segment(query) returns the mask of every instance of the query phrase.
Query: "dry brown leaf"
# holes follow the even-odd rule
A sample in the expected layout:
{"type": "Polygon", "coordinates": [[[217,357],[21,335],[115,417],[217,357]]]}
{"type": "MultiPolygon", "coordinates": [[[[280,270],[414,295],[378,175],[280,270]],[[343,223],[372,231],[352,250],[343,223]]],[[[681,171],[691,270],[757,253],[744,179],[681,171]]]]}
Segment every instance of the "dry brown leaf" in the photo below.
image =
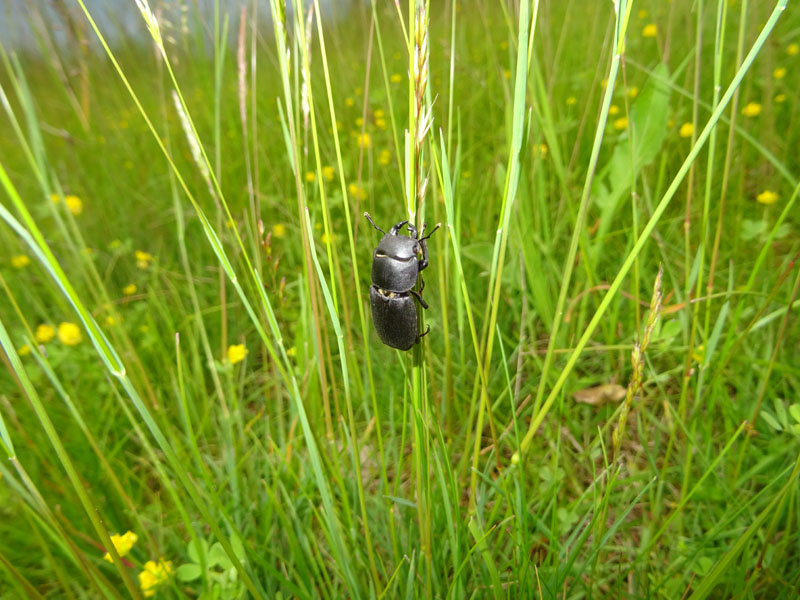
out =
{"type": "Polygon", "coordinates": [[[626,389],[620,385],[615,383],[609,383],[580,390],[573,393],[573,398],[578,402],[588,404],[594,406],[601,406],[610,402],[618,402],[626,396],[626,389]]]}

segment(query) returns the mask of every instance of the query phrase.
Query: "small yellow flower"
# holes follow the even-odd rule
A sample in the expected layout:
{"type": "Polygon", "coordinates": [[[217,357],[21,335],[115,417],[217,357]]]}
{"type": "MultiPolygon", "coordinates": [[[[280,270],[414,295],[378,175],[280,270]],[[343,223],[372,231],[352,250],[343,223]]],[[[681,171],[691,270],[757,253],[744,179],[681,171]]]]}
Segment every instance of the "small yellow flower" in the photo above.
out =
{"type": "Polygon", "coordinates": [[[635,98],[638,96],[639,92],[639,88],[635,86],[632,87],[628,89],[628,96],[631,98],[635,98]]]}
{"type": "Polygon", "coordinates": [[[357,135],[357,142],[360,148],[365,149],[369,149],[371,145],[371,138],[369,133],[365,133],[357,135]]]}
{"type": "Polygon", "coordinates": [[[362,117],[358,117],[355,121],[355,126],[359,128],[363,125],[363,119],[362,117]]]}
{"type": "Polygon", "coordinates": [[[393,83],[400,83],[403,81],[403,77],[399,74],[397,73],[393,73],[390,77],[390,81],[393,83]]]}
{"type": "Polygon", "coordinates": [[[775,103],[783,103],[787,100],[787,96],[785,93],[781,93],[777,95],[776,95],[774,99],[775,103]]]}
{"type": "MultiPolygon", "coordinates": [[[[131,531],[127,531],[124,535],[115,534],[110,536],[112,542],[120,557],[123,557],[129,553],[131,549],[138,539],[137,535],[131,531]]],[[[114,563],[111,555],[107,552],[103,557],[107,562],[114,563]]]]}
{"type": "Polygon", "coordinates": [[[379,129],[383,130],[387,129],[388,125],[386,119],[384,118],[376,118],[375,120],[375,124],[379,129]]]}
{"type": "Polygon", "coordinates": [[[642,9],[638,11],[638,18],[643,19],[647,17],[648,15],[648,11],[644,9],[642,9]]]}
{"type": "Polygon", "coordinates": [[[757,195],[756,201],[760,203],[766,205],[771,205],[777,202],[778,198],[778,194],[770,190],[766,190],[757,195]]]}
{"type": "Polygon", "coordinates": [[[505,80],[510,80],[511,77],[511,73],[510,69],[504,69],[503,75],[505,80]]]}
{"type": "Polygon", "coordinates": [[[773,70],[773,77],[776,79],[782,79],[786,76],[787,70],[785,67],[778,67],[773,70]]]}
{"type": "Polygon", "coordinates": [[[248,349],[242,343],[237,345],[232,345],[228,347],[227,354],[228,359],[231,364],[235,364],[242,361],[248,353],[248,349]]]}
{"type": "Polygon", "coordinates": [[[569,106],[573,106],[577,104],[577,99],[573,96],[569,96],[566,100],[566,104],[569,106]]]}
{"type": "Polygon", "coordinates": [[[81,214],[83,209],[83,205],[81,199],[74,195],[69,195],[64,198],[65,205],[71,214],[76,216],[81,214]]]}
{"type": "Polygon", "coordinates": [[[31,352],[29,345],[25,344],[20,347],[17,350],[18,355],[21,357],[29,355],[31,352]]]}
{"type": "Polygon", "coordinates": [[[762,108],[761,104],[754,102],[749,102],[742,110],[742,115],[749,117],[755,117],[759,115],[762,108]]]}
{"type": "Polygon", "coordinates": [[[376,109],[374,112],[374,116],[376,119],[383,118],[385,115],[384,110],[380,109],[376,109]]]}
{"type": "Polygon", "coordinates": [[[365,190],[361,187],[354,183],[350,183],[348,187],[349,193],[356,199],[361,200],[365,200],[367,196],[365,190]]]}
{"type": "Polygon", "coordinates": [[[533,153],[535,157],[543,158],[547,156],[548,152],[548,148],[546,144],[542,143],[533,147],[533,153]]]}
{"type": "Polygon", "coordinates": [[[52,194],[50,195],[50,199],[54,204],[58,204],[60,201],[61,197],[57,194],[52,194]]]}
{"type": "Polygon", "coordinates": [[[138,288],[135,284],[129,284],[125,286],[124,286],[122,290],[123,294],[126,296],[130,296],[136,293],[138,288]]]}
{"type": "Polygon", "coordinates": [[[794,56],[800,53],[800,44],[796,43],[792,43],[787,46],[786,51],[789,56],[794,56]]]}
{"type": "Polygon", "coordinates": [[[380,152],[377,160],[380,165],[384,166],[388,165],[391,161],[391,153],[389,150],[385,149],[380,152]]]}
{"type": "Polygon", "coordinates": [[[642,32],[642,36],[646,38],[654,38],[658,35],[658,30],[656,25],[651,23],[645,26],[642,32]]]}
{"type": "Polygon", "coordinates": [[[617,130],[623,130],[627,129],[628,125],[628,118],[626,117],[622,117],[617,119],[613,122],[613,127],[617,130]]]}
{"type": "Polygon", "coordinates": [[[158,563],[152,560],[147,562],[144,566],[144,570],[138,574],[139,584],[145,597],[152,597],[155,593],[157,587],[168,579],[173,570],[172,561],[163,561],[163,557],[158,563]]]}
{"type": "Polygon", "coordinates": [[[294,346],[291,347],[286,350],[286,352],[287,356],[291,357],[295,357],[296,355],[296,347],[294,346]]]}
{"type": "Polygon", "coordinates": [[[688,138],[692,136],[694,131],[693,123],[686,122],[681,125],[679,132],[679,136],[682,138],[688,138]]]}
{"type": "Polygon", "coordinates": [[[110,242],[109,247],[111,250],[115,250],[119,248],[122,244],[121,240],[117,239],[115,239],[110,242]]]}
{"type": "Polygon", "coordinates": [[[284,238],[286,233],[286,226],[281,223],[277,223],[272,226],[272,235],[277,238],[284,238]]]}
{"type": "Polygon", "coordinates": [[[345,105],[348,107],[352,107],[355,105],[355,101],[353,98],[349,97],[345,99],[345,105]]]}
{"type": "Polygon", "coordinates": [[[54,338],[56,333],[55,329],[52,325],[48,324],[40,324],[37,328],[35,332],[35,338],[37,342],[41,344],[45,344],[49,342],[54,338]]]}
{"type": "Polygon", "coordinates": [[[609,108],[609,115],[613,116],[618,114],[619,112],[619,107],[615,105],[611,105],[609,108]]]}
{"type": "Polygon", "coordinates": [[[305,181],[310,182],[314,182],[316,177],[314,172],[309,171],[305,173],[305,181]]]}
{"type": "Polygon", "coordinates": [[[362,88],[358,87],[354,90],[355,95],[359,96],[363,94],[363,92],[362,88]]]}
{"type": "Polygon", "coordinates": [[[324,177],[327,181],[333,181],[335,175],[335,171],[333,167],[331,166],[324,166],[322,169],[322,173],[324,177]]]}
{"type": "Polygon", "coordinates": [[[81,342],[82,336],[79,326],[73,323],[67,322],[62,322],[58,327],[58,339],[65,345],[70,346],[74,346],[81,342]]]}
{"type": "Polygon", "coordinates": [[[135,253],[136,264],[139,269],[147,269],[150,264],[153,260],[153,256],[146,252],[140,250],[136,250],[135,253]]]}
{"type": "Polygon", "coordinates": [[[30,264],[30,258],[26,255],[16,255],[11,257],[11,266],[16,269],[22,269],[30,264]]]}
{"type": "Polygon", "coordinates": [[[107,315],[105,321],[106,325],[110,327],[114,326],[118,323],[118,319],[112,315],[107,315]]]}

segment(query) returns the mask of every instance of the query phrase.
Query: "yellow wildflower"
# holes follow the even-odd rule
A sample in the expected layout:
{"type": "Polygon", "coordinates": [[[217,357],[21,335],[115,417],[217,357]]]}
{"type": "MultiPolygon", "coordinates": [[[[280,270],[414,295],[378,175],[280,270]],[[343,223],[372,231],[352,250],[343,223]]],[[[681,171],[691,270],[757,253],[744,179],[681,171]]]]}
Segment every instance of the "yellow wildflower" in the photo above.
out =
{"type": "Polygon", "coordinates": [[[35,338],[37,342],[41,344],[45,344],[51,341],[55,336],[55,329],[52,325],[48,324],[40,324],[37,328],[35,332],[35,338]]]}
{"type": "Polygon", "coordinates": [[[65,205],[69,211],[71,213],[76,216],[81,214],[83,209],[83,205],[81,199],[74,195],[67,195],[64,199],[65,205]]]}
{"type": "Polygon", "coordinates": [[[766,205],[771,205],[777,202],[778,198],[778,194],[770,190],[766,190],[757,195],[756,201],[760,203],[766,205]]]}
{"type": "Polygon", "coordinates": [[[112,250],[118,249],[122,244],[121,240],[117,239],[115,239],[110,242],[109,247],[112,250]]]}
{"type": "Polygon", "coordinates": [[[646,38],[655,38],[658,33],[657,26],[651,23],[645,26],[642,32],[642,36],[646,38]]]}
{"type": "Polygon", "coordinates": [[[375,120],[375,124],[379,129],[383,130],[387,129],[387,122],[385,118],[376,118],[375,120]]]}
{"type": "Polygon", "coordinates": [[[782,79],[786,76],[787,70],[785,67],[778,67],[773,70],[773,77],[776,79],[782,79]]]}
{"type": "Polygon", "coordinates": [[[135,284],[129,284],[125,286],[124,286],[122,290],[123,294],[127,296],[130,296],[136,293],[138,288],[135,284]]]}
{"type": "Polygon", "coordinates": [[[65,345],[70,346],[74,346],[81,342],[82,337],[80,327],[74,323],[66,322],[62,322],[58,327],[58,339],[65,345]]]}
{"type": "Polygon", "coordinates": [[[26,255],[16,255],[11,257],[11,266],[16,269],[22,269],[30,264],[30,258],[26,255]]]}
{"type": "Polygon", "coordinates": [[[361,200],[365,200],[367,196],[365,190],[361,187],[354,183],[350,183],[348,187],[349,193],[356,199],[361,200]]]}
{"type": "Polygon", "coordinates": [[[383,118],[385,115],[384,111],[381,109],[376,109],[374,112],[374,116],[376,119],[383,118]]]}
{"type": "Polygon", "coordinates": [[[118,319],[112,315],[107,315],[105,321],[106,325],[110,327],[114,326],[118,323],[118,319]]]}
{"type": "Polygon", "coordinates": [[[786,93],[782,93],[775,96],[774,101],[777,103],[782,103],[786,101],[787,97],[786,93]]]}
{"type": "Polygon", "coordinates": [[[639,92],[639,88],[635,86],[634,86],[630,88],[629,87],[628,94],[630,98],[635,98],[638,96],[639,92]]]}
{"type": "Polygon", "coordinates": [[[359,96],[363,94],[363,92],[362,88],[358,87],[354,90],[355,95],[359,96]]]}
{"type": "Polygon", "coordinates": [[[533,155],[536,157],[543,158],[547,156],[548,152],[548,148],[546,144],[542,143],[543,144],[534,145],[533,150],[533,155]]]}
{"type": "MultiPolygon", "coordinates": [[[[120,557],[123,557],[129,553],[131,549],[138,539],[137,535],[131,531],[127,531],[124,535],[115,534],[110,536],[112,542],[120,557]]],[[[113,563],[110,553],[106,552],[103,558],[108,562],[113,563]]]]}
{"type": "Polygon", "coordinates": [[[618,114],[620,109],[617,105],[611,105],[609,108],[609,115],[613,116],[618,114]]]}
{"type": "Polygon", "coordinates": [[[363,119],[362,117],[358,117],[355,121],[355,126],[360,128],[363,124],[363,119]]]}
{"type": "Polygon", "coordinates": [[[353,107],[355,104],[355,102],[353,98],[349,97],[345,99],[345,105],[348,107],[353,107]]]}
{"type": "Polygon", "coordinates": [[[53,203],[58,204],[60,201],[60,195],[56,194],[51,194],[50,197],[50,199],[53,203]]]}
{"type": "Polygon", "coordinates": [[[642,9],[638,11],[638,18],[643,19],[647,17],[648,13],[648,11],[644,9],[642,9]]]}
{"type": "Polygon", "coordinates": [[[25,344],[20,347],[17,350],[18,355],[21,357],[29,355],[31,352],[29,345],[25,344]]]}
{"type": "Polygon", "coordinates": [[[323,243],[327,245],[329,241],[331,242],[335,241],[336,237],[335,233],[330,235],[332,236],[328,236],[327,233],[323,233],[321,237],[322,244],[323,243]]]}
{"type": "Polygon", "coordinates": [[[577,99],[573,96],[569,96],[566,100],[566,104],[569,106],[573,106],[577,104],[577,99]]]}
{"type": "Polygon", "coordinates": [[[686,122],[681,125],[679,132],[679,136],[682,138],[688,138],[692,136],[694,131],[693,123],[686,122]]]}
{"type": "Polygon", "coordinates": [[[389,150],[385,149],[380,152],[377,160],[380,165],[384,166],[388,165],[391,161],[391,153],[389,150]]]}
{"type": "Polygon", "coordinates": [[[622,117],[617,119],[613,123],[613,127],[617,130],[623,130],[627,129],[628,125],[628,117],[622,117]]]}
{"type": "Polygon", "coordinates": [[[296,355],[296,347],[294,346],[291,347],[286,350],[286,352],[287,356],[291,357],[295,357],[296,355]]]}
{"type": "Polygon", "coordinates": [[[505,80],[510,80],[511,77],[511,73],[510,69],[504,69],[503,75],[505,80]]]}
{"type": "Polygon", "coordinates": [[[324,166],[322,169],[322,173],[324,177],[327,181],[333,181],[335,175],[335,171],[333,167],[331,166],[324,166]]]}
{"type": "Polygon", "coordinates": [[[365,133],[357,135],[357,142],[360,148],[365,149],[369,149],[371,145],[371,139],[369,133],[365,133]]]}
{"type": "Polygon", "coordinates": [[[141,269],[146,269],[150,264],[153,260],[153,256],[146,252],[139,250],[135,250],[135,256],[137,267],[141,269]]]}
{"type": "Polygon", "coordinates": [[[272,226],[272,235],[277,238],[284,238],[286,233],[286,226],[281,223],[277,223],[272,226]]]}
{"type": "Polygon", "coordinates": [[[749,117],[754,117],[759,115],[762,108],[761,104],[754,102],[749,102],[742,110],[742,115],[749,117]]]}
{"type": "Polygon", "coordinates": [[[305,181],[310,182],[314,182],[316,177],[314,172],[309,171],[305,173],[305,181]]]}
{"type": "Polygon", "coordinates": [[[247,347],[246,349],[243,343],[236,345],[232,345],[228,347],[227,354],[228,359],[231,364],[235,364],[242,361],[248,353],[247,347]]]}
{"type": "Polygon", "coordinates": [[[797,55],[800,51],[800,44],[796,43],[792,43],[787,46],[787,47],[786,51],[788,55],[793,56],[797,55]]]}
{"type": "Polygon", "coordinates": [[[152,597],[155,593],[155,588],[167,580],[170,574],[173,570],[172,561],[163,561],[163,557],[158,563],[152,560],[147,562],[144,566],[144,570],[139,573],[138,577],[140,586],[145,597],[152,597]]]}
{"type": "Polygon", "coordinates": [[[403,79],[401,75],[397,73],[393,73],[390,77],[390,81],[393,83],[401,83],[403,79]]]}

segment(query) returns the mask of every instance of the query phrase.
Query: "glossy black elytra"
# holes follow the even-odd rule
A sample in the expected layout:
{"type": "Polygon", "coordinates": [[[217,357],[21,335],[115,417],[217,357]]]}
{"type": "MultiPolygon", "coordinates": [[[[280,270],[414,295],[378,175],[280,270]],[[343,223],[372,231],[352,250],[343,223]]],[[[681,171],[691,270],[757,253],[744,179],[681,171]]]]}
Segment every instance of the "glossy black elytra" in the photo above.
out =
{"type": "MultiPolygon", "coordinates": [[[[430,330],[429,326],[421,335],[418,330],[418,315],[414,297],[425,310],[428,306],[419,293],[413,290],[420,272],[428,266],[428,252],[426,240],[439,228],[438,223],[427,236],[423,236],[425,229],[425,224],[418,236],[417,229],[406,220],[397,223],[387,233],[375,224],[369,214],[365,212],[364,215],[374,228],[384,234],[373,253],[370,294],[370,301],[374,327],[382,342],[388,346],[402,350],[408,350],[423,336],[430,330]],[[404,226],[408,228],[409,236],[397,235],[404,226]]],[[[423,279],[419,292],[425,288],[423,279]]]]}

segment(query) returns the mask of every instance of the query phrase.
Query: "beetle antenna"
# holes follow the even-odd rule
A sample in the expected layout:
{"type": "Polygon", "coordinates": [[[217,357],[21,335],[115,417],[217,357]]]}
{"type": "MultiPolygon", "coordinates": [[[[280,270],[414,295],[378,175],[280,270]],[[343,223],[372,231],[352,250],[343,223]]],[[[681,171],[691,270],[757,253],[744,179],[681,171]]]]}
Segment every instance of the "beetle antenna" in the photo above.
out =
{"type": "MultiPolygon", "coordinates": [[[[430,238],[440,226],[442,224],[438,223],[437,223],[435,227],[425,236],[420,239],[420,241],[426,240],[430,238]]],[[[423,227],[423,234],[424,232],[424,225],[423,227]]]]}
{"type": "Polygon", "coordinates": [[[364,215],[366,218],[376,230],[380,231],[385,234],[387,233],[379,227],[375,224],[368,212],[365,212],[364,215]]]}

